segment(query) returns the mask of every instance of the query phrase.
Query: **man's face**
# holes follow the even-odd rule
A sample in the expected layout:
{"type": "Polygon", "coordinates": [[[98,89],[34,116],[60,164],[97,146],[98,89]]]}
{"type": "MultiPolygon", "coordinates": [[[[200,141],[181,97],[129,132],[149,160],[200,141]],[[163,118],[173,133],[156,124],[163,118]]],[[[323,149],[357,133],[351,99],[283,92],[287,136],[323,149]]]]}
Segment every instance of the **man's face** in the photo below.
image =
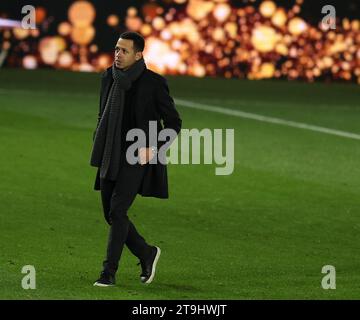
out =
{"type": "Polygon", "coordinates": [[[120,69],[124,69],[126,70],[128,68],[143,56],[141,52],[135,52],[134,49],[133,44],[133,40],[119,38],[116,45],[115,50],[115,66],[120,69]]]}

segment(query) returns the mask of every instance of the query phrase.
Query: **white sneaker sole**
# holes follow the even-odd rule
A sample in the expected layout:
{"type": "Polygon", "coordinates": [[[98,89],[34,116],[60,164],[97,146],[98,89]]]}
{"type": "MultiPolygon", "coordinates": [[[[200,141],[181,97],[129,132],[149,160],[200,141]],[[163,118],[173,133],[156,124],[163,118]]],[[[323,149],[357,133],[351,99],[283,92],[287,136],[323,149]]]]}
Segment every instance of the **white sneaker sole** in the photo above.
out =
{"type": "Polygon", "coordinates": [[[95,282],[93,285],[93,286],[104,287],[111,287],[116,285],[113,284],[109,285],[100,283],[99,282],[95,282]]]}
{"type": "Polygon", "coordinates": [[[152,268],[152,272],[150,277],[149,278],[146,282],[143,283],[145,284],[150,284],[153,280],[155,275],[157,262],[158,262],[161,252],[160,248],[156,246],[155,246],[157,249],[157,254],[156,254],[152,268]]]}

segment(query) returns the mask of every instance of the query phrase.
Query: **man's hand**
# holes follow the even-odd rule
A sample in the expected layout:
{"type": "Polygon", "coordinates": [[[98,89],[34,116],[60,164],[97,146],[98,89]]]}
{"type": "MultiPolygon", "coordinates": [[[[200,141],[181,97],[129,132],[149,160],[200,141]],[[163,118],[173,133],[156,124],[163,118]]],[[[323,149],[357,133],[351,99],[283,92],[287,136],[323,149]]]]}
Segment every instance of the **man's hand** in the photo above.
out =
{"type": "Polygon", "coordinates": [[[147,163],[152,160],[155,155],[151,148],[140,148],[139,151],[140,164],[143,165],[147,163]]]}

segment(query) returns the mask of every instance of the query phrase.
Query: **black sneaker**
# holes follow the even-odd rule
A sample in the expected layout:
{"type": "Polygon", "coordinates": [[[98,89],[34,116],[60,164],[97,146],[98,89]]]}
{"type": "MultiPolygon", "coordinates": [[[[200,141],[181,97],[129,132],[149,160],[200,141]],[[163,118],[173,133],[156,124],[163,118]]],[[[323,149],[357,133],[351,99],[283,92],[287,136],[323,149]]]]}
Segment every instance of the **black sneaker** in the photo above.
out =
{"type": "Polygon", "coordinates": [[[160,256],[161,252],[160,248],[155,246],[154,248],[153,246],[153,252],[149,258],[145,260],[140,260],[139,264],[137,265],[141,264],[142,272],[140,276],[141,282],[147,284],[151,283],[153,280],[155,275],[156,267],[158,260],[160,256]]]}
{"type": "Polygon", "coordinates": [[[113,275],[108,272],[103,271],[102,273],[101,271],[100,277],[94,284],[94,286],[104,287],[113,286],[115,285],[115,276],[113,275]]]}

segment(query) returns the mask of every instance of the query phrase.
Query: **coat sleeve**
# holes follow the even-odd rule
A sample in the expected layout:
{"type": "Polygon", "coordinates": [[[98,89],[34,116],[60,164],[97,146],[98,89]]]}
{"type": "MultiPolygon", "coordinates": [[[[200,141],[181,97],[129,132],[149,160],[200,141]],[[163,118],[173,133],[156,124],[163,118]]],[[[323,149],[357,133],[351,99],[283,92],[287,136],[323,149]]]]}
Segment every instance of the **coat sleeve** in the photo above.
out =
{"type": "MultiPolygon", "coordinates": [[[[181,129],[182,121],[178,112],[176,109],[175,104],[173,99],[170,95],[169,89],[166,78],[161,77],[156,89],[156,103],[157,109],[161,119],[163,120],[164,129],[173,129],[178,135],[181,129]]],[[[159,141],[157,147],[159,148],[167,142],[159,141]]]]}
{"type": "Polygon", "coordinates": [[[103,79],[104,75],[102,74],[101,80],[100,91],[99,107],[98,111],[97,120],[97,124],[95,129],[93,133],[93,141],[94,141],[97,129],[99,125],[102,115],[102,110],[101,105],[102,101],[103,89],[103,79]]]}

